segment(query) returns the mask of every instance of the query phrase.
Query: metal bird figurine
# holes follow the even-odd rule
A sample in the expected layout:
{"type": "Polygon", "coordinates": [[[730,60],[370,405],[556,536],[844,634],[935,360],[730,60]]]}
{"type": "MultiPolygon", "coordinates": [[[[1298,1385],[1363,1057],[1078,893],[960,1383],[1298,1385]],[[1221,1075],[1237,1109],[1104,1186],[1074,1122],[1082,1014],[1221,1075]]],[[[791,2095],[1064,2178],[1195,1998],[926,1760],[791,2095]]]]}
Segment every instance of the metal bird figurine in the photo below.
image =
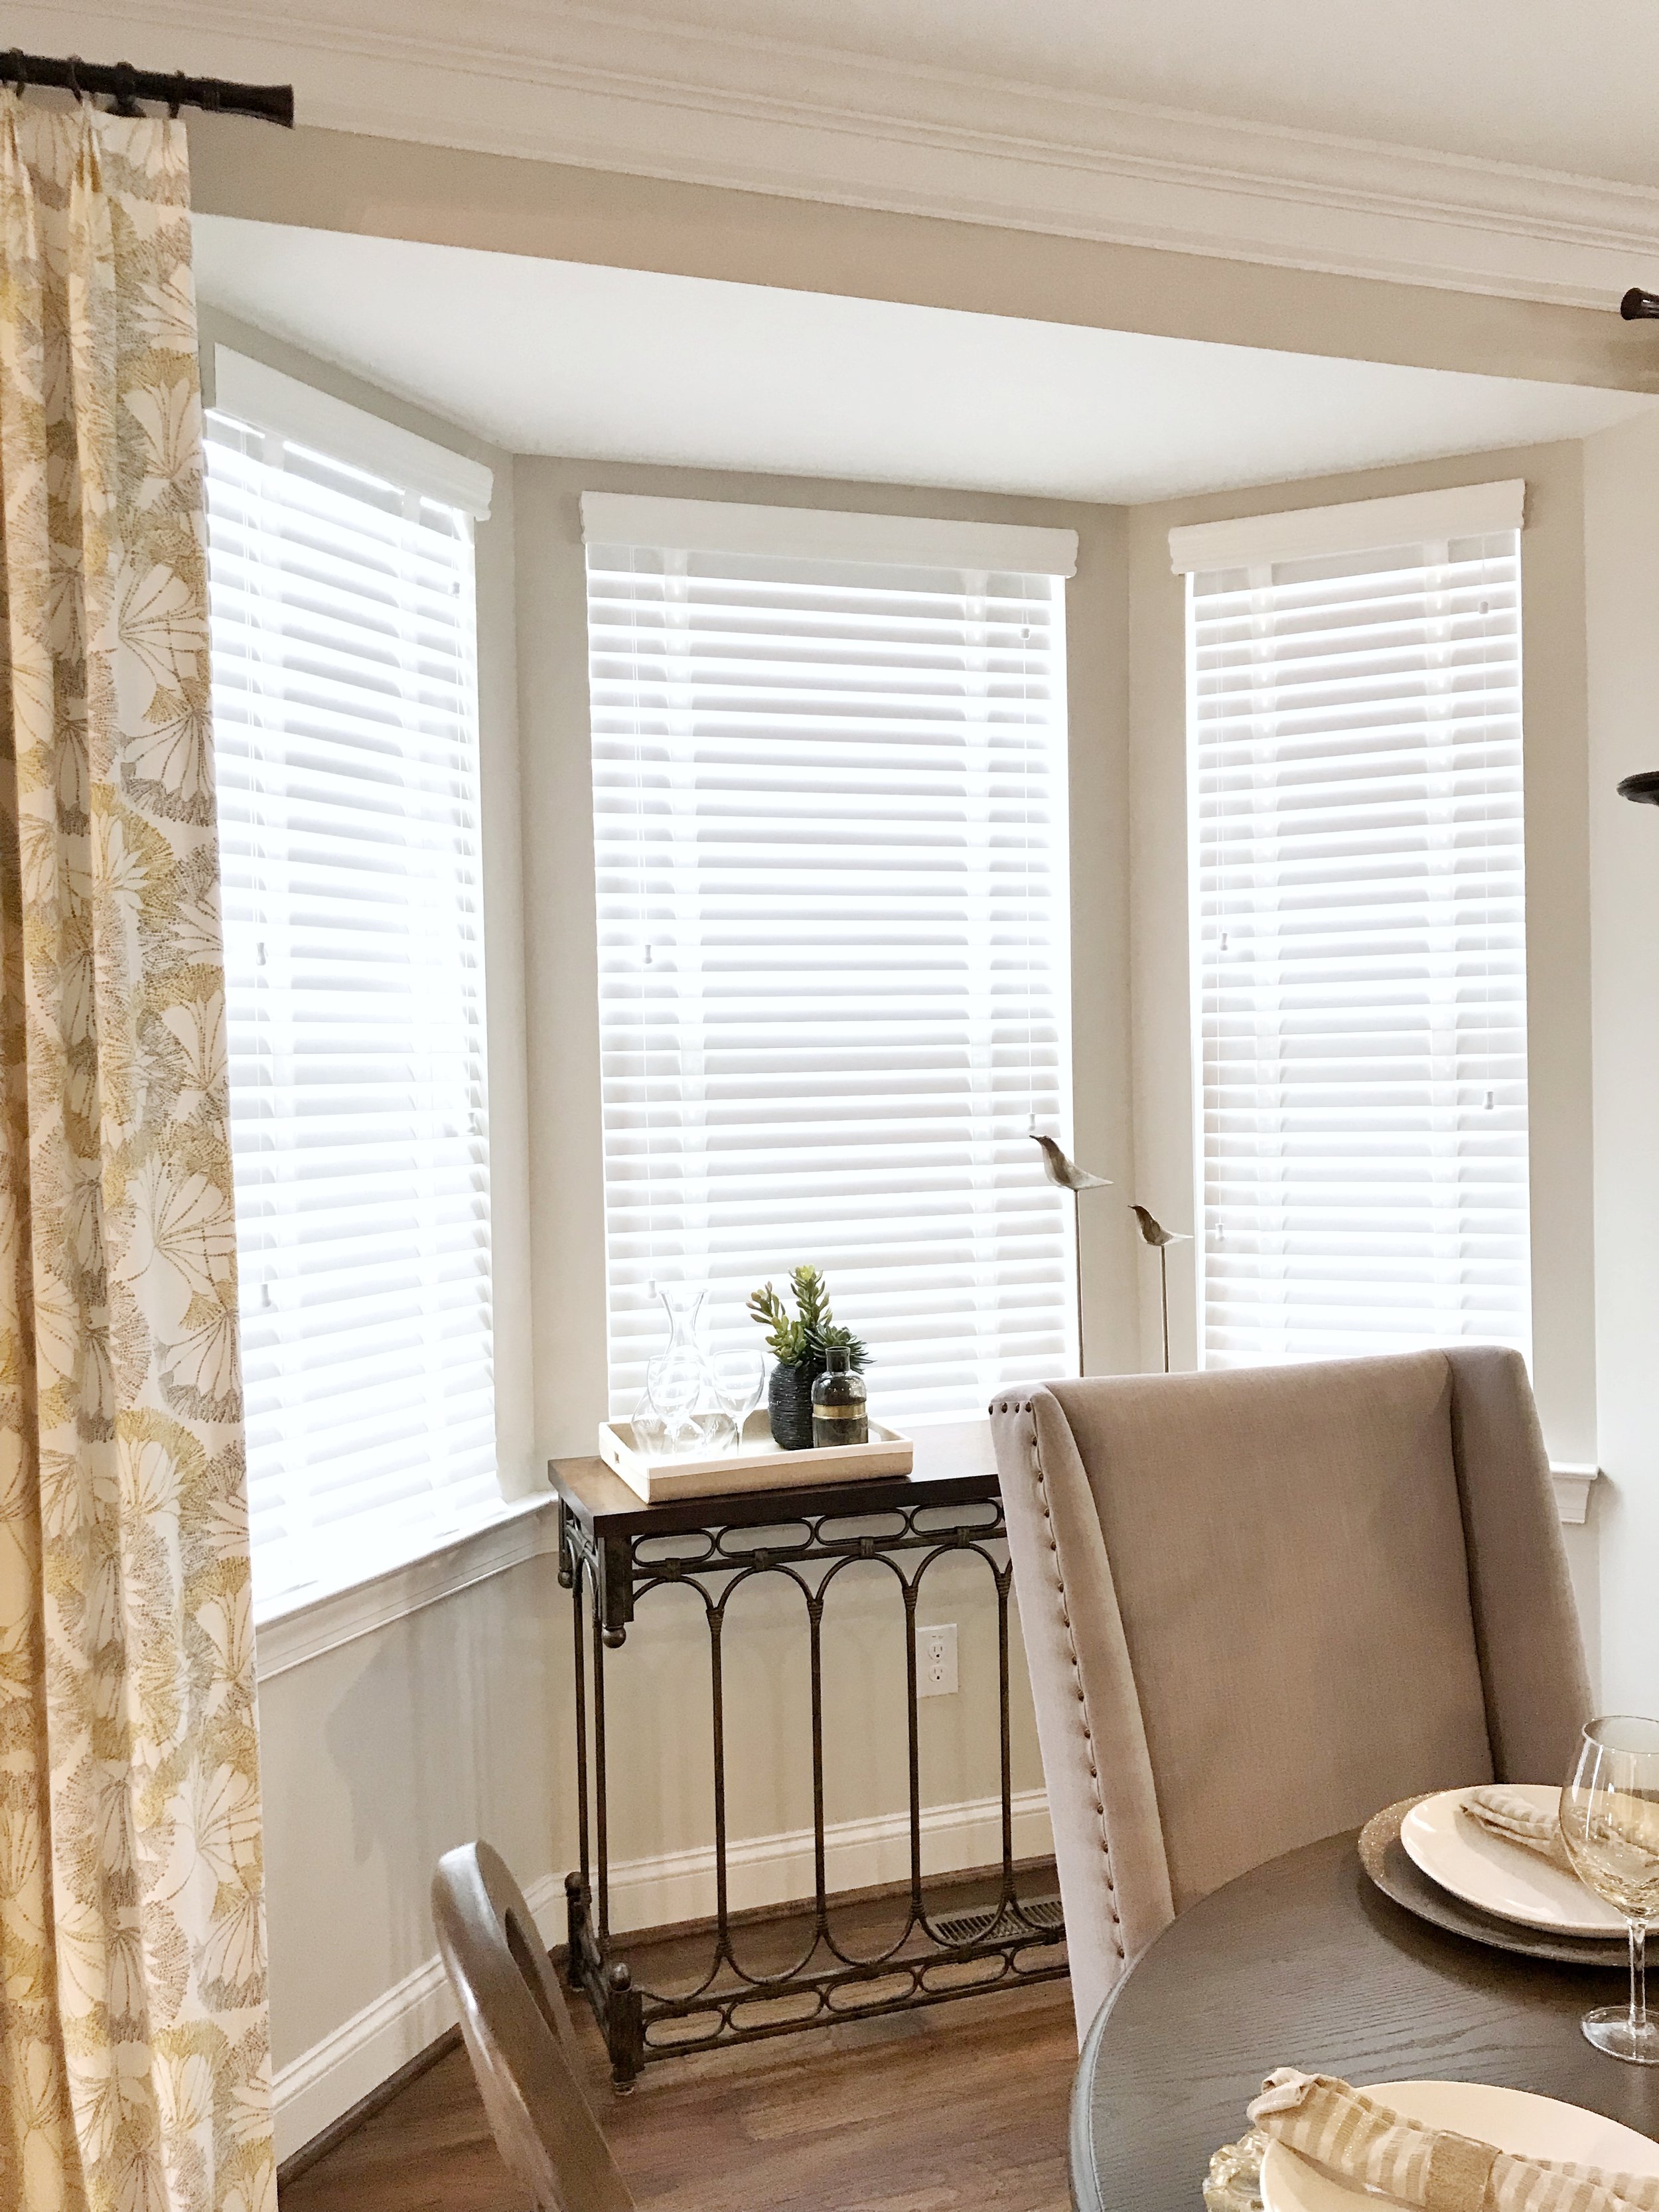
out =
{"type": "Polygon", "coordinates": [[[1077,1304],[1076,1314],[1080,1376],[1087,1371],[1084,1355],[1080,1234],[1079,1193],[1089,1188],[1109,1187],[1109,1181],[1081,1167],[1067,1155],[1054,1139],[1030,1130],[1031,1139],[1042,1151],[1045,1175],[1049,1181],[1071,1194],[1073,1200],[1074,1269],[1077,1304]]]}
{"type": "Polygon", "coordinates": [[[1167,1251],[1170,1243],[1193,1240],[1187,1233],[1167,1231],[1145,1207],[1133,1203],[1129,1209],[1134,1214],[1143,1241],[1159,1254],[1164,1357],[1164,1372],[1170,1372],[1170,1352],[1167,1279],[1167,1251]]]}
{"type": "Polygon", "coordinates": [[[1046,1176],[1054,1183],[1075,1194],[1087,1188],[1109,1186],[1109,1181],[1082,1168],[1066,1153],[1054,1139],[1031,1132],[1031,1139],[1042,1151],[1046,1176]]]}

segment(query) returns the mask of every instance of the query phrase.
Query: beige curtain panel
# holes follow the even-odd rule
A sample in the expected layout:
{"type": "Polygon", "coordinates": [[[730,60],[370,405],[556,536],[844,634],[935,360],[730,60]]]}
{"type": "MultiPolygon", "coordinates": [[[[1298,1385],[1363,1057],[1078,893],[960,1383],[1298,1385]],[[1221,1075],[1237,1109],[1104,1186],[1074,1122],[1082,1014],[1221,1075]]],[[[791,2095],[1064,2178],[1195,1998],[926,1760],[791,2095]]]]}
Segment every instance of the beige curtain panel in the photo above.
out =
{"type": "Polygon", "coordinates": [[[28,107],[0,94],[0,1020],[4,1109],[0,1128],[0,2203],[38,2212],[269,2212],[274,2204],[255,1705],[210,736],[198,388],[184,131],[179,124],[28,107]]]}

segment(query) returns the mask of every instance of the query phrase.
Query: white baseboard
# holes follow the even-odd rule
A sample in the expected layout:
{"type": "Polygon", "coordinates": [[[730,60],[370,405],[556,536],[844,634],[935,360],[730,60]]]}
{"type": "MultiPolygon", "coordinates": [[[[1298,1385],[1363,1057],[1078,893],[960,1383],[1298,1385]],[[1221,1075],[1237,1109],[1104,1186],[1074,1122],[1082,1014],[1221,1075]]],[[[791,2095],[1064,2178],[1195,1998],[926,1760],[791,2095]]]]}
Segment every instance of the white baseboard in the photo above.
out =
{"type": "MultiPolygon", "coordinates": [[[[623,1863],[612,1868],[610,1891],[610,1925],[619,1934],[708,1917],[715,1911],[714,1855],[711,1846],[623,1863]]],[[[813,1839],[810,1829],[732,1841],[727,1849],[732,1910],[771,1906],[813,1895],[813,1839]]],[[[830,1825],[825,1832],[829,1886],[838,1892],[907,1880],[909,1842],[908,1814],[901,1813],[830,1825]]],[[[923,1863],[930,1875],[996,1864],[1001,1855],[1000,1800],[987,1799],[923,1808],[923,1863]]],[[[1045,1791],[1016,1792],[1012,1805],[1015,1858],[1045,1856],[1053,1850],[1045,1791]]]]}
{"type": "MultiPolygon", "coordinates": [[[[456,2011],[441,1960],[434,1952],[431,1958],[274,2075],[273,2100],[276,2158],[281,2164],[372,2092],[456,2023],[456,2011]]],[[[564,1941],[564,1896],[562,1878],[550,1874],[526,1886],[526,1896],[548,1947],[564,1941]]]]}
{"type": "MultiPolygon", "coordinates": [[[[453,2026],[456,2012],[436,1954],[276,2074],[273,2083],[276,2158],[287,2160],[453,2026]]],[[[712,1846],[617,1863],[611,1875],[611,1925],[621,1933],[706,1917],[715,1910],[712,1846]]],[[[730,1903],[733,1911],[768,1906],[811,1896],[813,1887],[813,1840],[810,1829],[733,1841],[728,1850],[730,1903]]],[[[908,1868],[908,1819],[902,1813],[831,1825],[826,1832],[827,1872],[830,1887],[840,1892],[904,1880],[908,1868]]],[[[930,1875],[997,1863],[1000,1857],[1000,1801],[985,1798],[923,1810],[924,1864],[930,1875]]],[[[1045,1792],[1036,1790],[1016,1793],[1012,1805],[1014,1852],[1018,1859],[1048,1856],[1052,1846],[1045,1792]]],[[[549,1873],[526,1884],[525,1894],[549,1947],[564,1941],[563,1875],[549,1873]]]]}

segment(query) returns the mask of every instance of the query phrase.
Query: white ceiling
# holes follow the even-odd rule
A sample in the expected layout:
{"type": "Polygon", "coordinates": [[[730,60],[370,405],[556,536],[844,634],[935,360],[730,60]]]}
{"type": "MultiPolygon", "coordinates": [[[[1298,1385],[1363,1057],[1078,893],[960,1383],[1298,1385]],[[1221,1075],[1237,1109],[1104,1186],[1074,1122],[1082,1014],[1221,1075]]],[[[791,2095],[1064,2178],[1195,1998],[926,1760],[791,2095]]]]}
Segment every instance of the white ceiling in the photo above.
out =
{"type": "Polygon", "coordinates": [[[1130,502],[1586,434],[1659,403],[1629,393],[1316,357],[198,216],[196,267],[202,299],[518,453],[710,466],[1130,502]]]}

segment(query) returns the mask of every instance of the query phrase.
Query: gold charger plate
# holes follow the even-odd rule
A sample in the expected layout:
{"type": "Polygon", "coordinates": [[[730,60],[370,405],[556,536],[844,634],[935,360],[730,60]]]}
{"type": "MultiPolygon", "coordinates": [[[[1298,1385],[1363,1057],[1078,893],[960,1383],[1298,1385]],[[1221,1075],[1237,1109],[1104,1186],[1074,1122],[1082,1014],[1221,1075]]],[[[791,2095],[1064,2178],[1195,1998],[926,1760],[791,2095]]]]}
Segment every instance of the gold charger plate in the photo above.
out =
{"type": "Polygon", "coordinates": [[[1557,1962],[1624,1971],[1629,1963],[1626,1938],[1580,1936],[1534,1929],[1486,1912],[1453,1895],[1421,1871],[1407,1854],[1399,1835],[1404,1817],[1431,1792],[1398,1802],[1374,1815],[1361,1832],[1358,1847],[1362,1866],[1373,1884],[1393,1901],[1420,1918],[1449,1931],[1497,1948],[1557,1962]]]}

